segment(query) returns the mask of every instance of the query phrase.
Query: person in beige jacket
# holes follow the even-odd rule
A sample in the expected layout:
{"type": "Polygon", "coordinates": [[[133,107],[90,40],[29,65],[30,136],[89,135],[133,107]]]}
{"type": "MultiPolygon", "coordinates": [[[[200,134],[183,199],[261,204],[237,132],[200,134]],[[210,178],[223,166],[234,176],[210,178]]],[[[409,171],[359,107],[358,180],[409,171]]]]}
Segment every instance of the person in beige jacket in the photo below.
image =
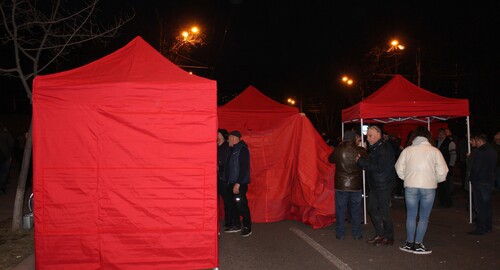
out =
{"type": "Polygon", "coordinates": [[[431,249],[425,247],[422,242],[427,229],[428,219],[434,203],[438,183],[445,181],[448,171],[448,166],[441,152],[434,146],[431,134],[425,127],[419,126],[413,133],[411,137],[411,145],[403,150],[395,165],[396,171],[400,179],[404,180],[405,194],[405,198],[407,210],[407,218],[406,222],[407,236],[405,245],[398,247],[403,251],[415,254],[428,254],[433,253],[431,249]],[[417,225],[417,213],[419,214],[417,225]]]}

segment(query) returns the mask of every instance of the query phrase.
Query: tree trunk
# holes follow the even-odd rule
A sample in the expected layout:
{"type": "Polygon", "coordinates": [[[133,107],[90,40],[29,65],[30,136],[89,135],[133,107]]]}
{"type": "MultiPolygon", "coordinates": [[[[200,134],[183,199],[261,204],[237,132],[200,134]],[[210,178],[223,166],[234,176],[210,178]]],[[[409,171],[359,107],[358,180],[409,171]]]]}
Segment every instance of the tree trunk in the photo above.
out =
{"type": "Polygon", "coordinates": [[[24,204],[24,200],[26,189],[27,176],[28,176],[31,158],[32,150],[32,123],[30,123],[30,127],[28,133],[25,144],[21,168],[18,180],[18,184],[17,188],[13,212],[12,229],[14,232],[22,230],[22,220],[24,204]]]}

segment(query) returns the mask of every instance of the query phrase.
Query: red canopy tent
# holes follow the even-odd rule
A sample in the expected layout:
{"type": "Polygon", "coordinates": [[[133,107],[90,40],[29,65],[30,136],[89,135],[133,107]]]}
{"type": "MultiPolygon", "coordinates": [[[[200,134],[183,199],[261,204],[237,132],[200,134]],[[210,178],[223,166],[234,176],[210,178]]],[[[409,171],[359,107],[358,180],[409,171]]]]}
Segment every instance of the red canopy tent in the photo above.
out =
{"type": "Polygon", "coordinates": [[[217,127],[216,82],[189,74],[172,64],[138,36],[124,47],[113,53],[87,65],[69,71],[38,77],[34,79],[33,102],[34,196],[36,269],[175,269],[212,268],[218,266],[216,180],[216,137],[217,127]]]}
{"type": "Polygon", "coordinates": [[[249,145],[251,164],[251,180],[248,193],[249,204],[253,222],[274,222],[289,219],[298,220],[315,228],[326,227],[334,222],[334,203],[333,180],[334,168],[327,160],[331,150],[322,139],[306,116],[299,113],[297,108],[287,106],[276,102],[264,95],[251,85],[232,101],[218,108],[219,127],[229,130],[239,130],[242,134],[242,139],[249,145]]]}
{"type": "MultiPolygon", "coordinates": [[[[429,131],[431,121],[444,120],[456,117],[467,117],[467,126],[468,134],[470,133],[469,120],[469,105],[467,99],[446,98],[433,93],[417,86],[413,84],[400,75],[396,75],[383,86],[361,102],[350,107],[342,110],[342,133],[344,132],[344,123],[355,122],[359,122],[361,126],[361,131],[364,122],[368,122],[391,123],[396,122],[419,123],[427,123],[429,131]]],[[[365,212],[365,222],[366,224],[366,210],[365,212]]],[[[365,211],[366,209],[366,199],[365,201],[365,211]]]]}
{"type": "Polygon", "coordinates": [[[443,97],[423,89],[413,84],[400,75],[397,75],[379,89],[361,102],[350,107],[342,110],[342,122],[358,122],[362,119],[366,122],[378,122],[385,123],[411,120],[425,123],[436,120],[445,120],[454,117],[463,117],[469,115],[469,107],[467,99],[459,99],[443,97]]]}

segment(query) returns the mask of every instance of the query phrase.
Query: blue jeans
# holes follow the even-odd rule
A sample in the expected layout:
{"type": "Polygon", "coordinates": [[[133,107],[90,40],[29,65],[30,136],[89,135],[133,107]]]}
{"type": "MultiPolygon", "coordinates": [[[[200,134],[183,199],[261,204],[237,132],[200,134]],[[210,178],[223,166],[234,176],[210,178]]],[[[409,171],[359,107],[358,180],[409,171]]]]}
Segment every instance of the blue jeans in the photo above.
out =
{"type": "Polygon", "coordinates": [[[413,243],[414,242],[418,243],[422,243],[426,232],[428,223],[428,219],[430,215],[434,201],[436,193],[436,189],[429,189],[417,188],[405,187],[405,198],[407,210],[407,218],[406,222],[407,236],[407,242],[413,243]],[[417,213],[419,213],[418,222],[418,226],[417,223],[417,213]]]}
{"type": "Polygon", "coordinates": [[[344,237],[346,229],[345,226],[345,222],[346,210],[349,208],[352,217],[351,221],[352,227],[352,233],[353,237],[359,237],[362,235],[361,230],[361,211],[362,191],[356,191],[353,192],[349,191],[343,191],[335,190],[335,199],[336,221],[336,234],[340,237],[344,237]]]}

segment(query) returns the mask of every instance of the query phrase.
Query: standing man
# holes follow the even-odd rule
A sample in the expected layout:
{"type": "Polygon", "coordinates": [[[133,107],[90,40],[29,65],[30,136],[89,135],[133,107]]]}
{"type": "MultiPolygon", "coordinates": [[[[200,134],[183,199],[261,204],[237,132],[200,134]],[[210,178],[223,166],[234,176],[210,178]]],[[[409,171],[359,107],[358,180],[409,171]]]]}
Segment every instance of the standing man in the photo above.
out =
{"type": "Polygon", "coordinates": [[[389,143],[383,140],[382,136],[382,132],[380,128],[376,126],[371,126],[367,132],[367,139],[369,143],[369,154],[367,158],[361,157],[358,154],[357,164],[367,171],[368,183],[370,190],[368,196],[368,211],[377,235],[368,239],[367,243],[378,246],[383,245],[393,245],[394,241],[394,231],[390,208],[391,195],[396,179],[395,166],[395,159],[392,147],[389,143]]]}
{"type": "Polygon", "coordinates": [[[448,171],[448,167],[440,151],[430,143],[433,141],[430,133],[425,127],[419,126],[412,134],[411,145],[405,148],[400,155],[395,165],[396,171],[400,179],[404,180],[405,194],[405,199],[407,211],[406,228],[407,231],[406,244],[399,247],[400,250],[416,254],[430,254],[433,250],[426,248],[423,244],[423,240],[427,229],[428,221],[432,208],[438,183],[445,181],[448,171]]]}
{"type": "Polygon", "coordinates": [[[217,182],[218,198],[222,198],[223,202],[224,210],[224,229],[229,229],[231,224],[230,215],[230,210],[229,206],[231,203],[232,196],[229,192],[228,188],[228,184],[224,181],[223,176],[224,167],[230,150],[229,145],[227,141],[228,137],[228,132],[224,129],[219,129],[217,137],[217,182]]]}
{"type": "Polygon", "coordinates": [[[473,199],[476,212],[476,229],[467,233],[473,235],[482,235],[492,231],[492,204],[491,199],[494,186],[495,171],[497,162],[497,153],[493,147],[487,142],[487,138],[485,134],[476,135],[475,138],[477,148],[472,155],[471,164],[471,169],[469,179],[472,186],[473,199]]]}
{"type": "Polygon", "coordinates": [[[355,240],[362,239],[361,222],[362,181],[362,170],[356,163],[356,159],[358,155],[365,156],[365,149],[356,145],[356,135],[354,131],[345,132],[343,140],[339,146],[335,148],[328,158],[329,162],[336,164],[335,175],[335,196],[336,230],[336,238],[342,241],[345,237],[345,217],[347,208],[349,208],[352,218],[352,235],[355,240]]]}
{"type": "Polygon", "coordinates": [[[247,144],[241,139],[242,135],[239,131],[235,130],[229,133],[228,143],[231,149],[224,169],[224,180],[228,183],[232,198],[231,203],[232,207],[231,214],[232,226],[224,232],[231,233],[242,231],[241,232],[242,237],[247,237],[252,234],[251,225],[251,216],[246,195],[248,190],[248,185],[250,182],[250,155],[247,144]],[[242,218],[243,228],[241,228],[240,215],[242,218]]]}
{"type": "Polygon", "coordinates": [[[452,191],[453,185],[453,168],[456,161],[456,145],[453,141],[452,138],[446,135],[446,131],[443,127],[438,130],[438,138],[437,147],[441,152],[444,158],[448,165],[448,169],[449,169],[447,177],[445,181],[438,184],[438,191],[439,205],[445,208],[449,208],[453,207],[452,191]]]}

